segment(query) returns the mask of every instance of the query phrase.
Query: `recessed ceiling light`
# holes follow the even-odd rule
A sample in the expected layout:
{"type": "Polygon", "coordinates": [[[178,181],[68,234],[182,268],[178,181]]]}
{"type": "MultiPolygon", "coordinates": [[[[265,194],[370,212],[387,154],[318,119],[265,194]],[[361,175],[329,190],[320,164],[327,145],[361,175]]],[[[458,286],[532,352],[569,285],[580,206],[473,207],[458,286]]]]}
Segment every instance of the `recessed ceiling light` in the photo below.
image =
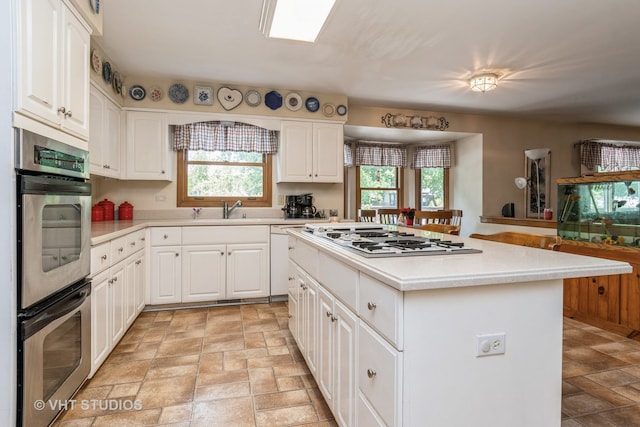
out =
{"type": "Polygon", "coordinates": [[[276,38],[296,40],[310,42],[315,42],[316,38],[323,27],[336,1],[337,0],[264,0],[260,23],[260,29],[264,35],[270,38],[276,38]]]}

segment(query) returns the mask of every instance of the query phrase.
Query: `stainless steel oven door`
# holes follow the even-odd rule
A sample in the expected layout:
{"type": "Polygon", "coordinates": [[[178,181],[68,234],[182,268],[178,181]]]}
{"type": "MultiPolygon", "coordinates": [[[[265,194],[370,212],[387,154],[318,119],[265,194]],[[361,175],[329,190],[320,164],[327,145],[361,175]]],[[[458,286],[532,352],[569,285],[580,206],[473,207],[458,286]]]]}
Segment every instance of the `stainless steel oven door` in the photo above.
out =
{"type": "Polygon", "coordinates": [[[51,422],[89,375],[91,364],[91,286],[89,282],[27,320],[22,321],[20,331],[23,351],[20,369],[21,375],[18,380],[22,394],[21,417],[23,426],[46,426],[51,422]]]}
{"type": "Polygon", "coordinates": [[[18,239],[21,267],[20,308],[25,309],[76,282],[88,276],[90,272],[91,187],[89,183],[39,176],[19,175],[21,193],[19,209],[19,217],[21,222],[18,239]]]}

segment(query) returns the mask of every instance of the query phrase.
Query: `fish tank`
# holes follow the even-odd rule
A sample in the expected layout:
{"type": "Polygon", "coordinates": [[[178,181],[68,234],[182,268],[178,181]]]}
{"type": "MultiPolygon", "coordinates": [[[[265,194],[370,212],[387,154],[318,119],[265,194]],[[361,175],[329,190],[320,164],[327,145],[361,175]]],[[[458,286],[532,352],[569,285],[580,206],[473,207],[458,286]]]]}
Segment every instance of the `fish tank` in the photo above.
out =
{"type": "Polygon", "coordinates": [[[565,178],[557,180],[557,198],[558,202],[557,211],[557,234],[564,240],[572,240],[595,243],[640,248],[640,173],[634,172],[628,172],[612,175],[603,175],[575,178],[565,178]]]}

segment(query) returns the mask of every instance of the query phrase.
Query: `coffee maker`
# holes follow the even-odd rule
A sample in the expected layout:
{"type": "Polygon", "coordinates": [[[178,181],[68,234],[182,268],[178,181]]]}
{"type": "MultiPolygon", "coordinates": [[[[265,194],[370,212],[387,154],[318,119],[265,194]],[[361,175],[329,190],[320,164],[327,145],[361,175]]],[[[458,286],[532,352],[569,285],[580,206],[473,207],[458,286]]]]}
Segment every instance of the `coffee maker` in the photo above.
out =
{"type": "Polygon", "coordinates": [[[312,218],[316,216],[317,210],[313,203],[313,199],[312,194],[308,193],[309,194],[293,195],[285,195],[285,204],[282,209],[284,212],[284,218],[312,218]]]}

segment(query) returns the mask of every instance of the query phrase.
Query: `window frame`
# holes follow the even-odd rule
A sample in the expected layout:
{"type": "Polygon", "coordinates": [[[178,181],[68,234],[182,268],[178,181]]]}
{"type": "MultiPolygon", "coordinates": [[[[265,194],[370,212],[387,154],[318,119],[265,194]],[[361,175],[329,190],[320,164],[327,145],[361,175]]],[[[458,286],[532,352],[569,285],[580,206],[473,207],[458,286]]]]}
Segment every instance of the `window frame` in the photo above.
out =
{"type": "Polygon", "coordinates": [[[225,201],[230,201],[241,200],[244,207],[272,207],[272,170],[273,154],[262,153],[263,163],[250,163],[253,165],[262,165],[263,169],[263,186],[264,192],[262,197],[249,197],[235,196],[213,197],[192,197],[188,196],[188,163],[198,164],[227,165],[250,165],[249,163],[212,162],[195,161],[191,162],[188,161],[187,150],[179,150],[177,154],[177,207],[216,207],[220,205],[225,201]]]}
{"type": "MultiPolygon", "coordinates": [[[[396,190],[398,193],[397,198],[398,204],[397,208],[399,209],[404,206],[404,170],[405,168],[397,166],[393,166],[396,170],[396,188],[388,187],[365,187],[364,190],[396,190]]],[[[360,165],[356,167],[356,213],[362,208],[361,205],[362,189],[360,186],[360,165]]],[[[361,165],[364,166],[377,166],[375,165],[361,165]]],[[[378,166],[381,167],[391,167],[389,166],[378,166]]]]}
{"type": "MultiPolygon", "coordinates": [[[[415,170],[415,183],[414,188],[415,192],[416,208],[418,210],[422,210],[421,201],[422,190],[421,183],[422,185],[421,177],[422,169],[429,169],[427,168],[419,168],[415,170]]],[[[450,168],[444,168],[443,175],[443,209],[448,210],[450,205],[449,200],[449,182],[450,168]]],[[[435,210],[433,209],[426,209],[429,210],[435,210]]]]}

